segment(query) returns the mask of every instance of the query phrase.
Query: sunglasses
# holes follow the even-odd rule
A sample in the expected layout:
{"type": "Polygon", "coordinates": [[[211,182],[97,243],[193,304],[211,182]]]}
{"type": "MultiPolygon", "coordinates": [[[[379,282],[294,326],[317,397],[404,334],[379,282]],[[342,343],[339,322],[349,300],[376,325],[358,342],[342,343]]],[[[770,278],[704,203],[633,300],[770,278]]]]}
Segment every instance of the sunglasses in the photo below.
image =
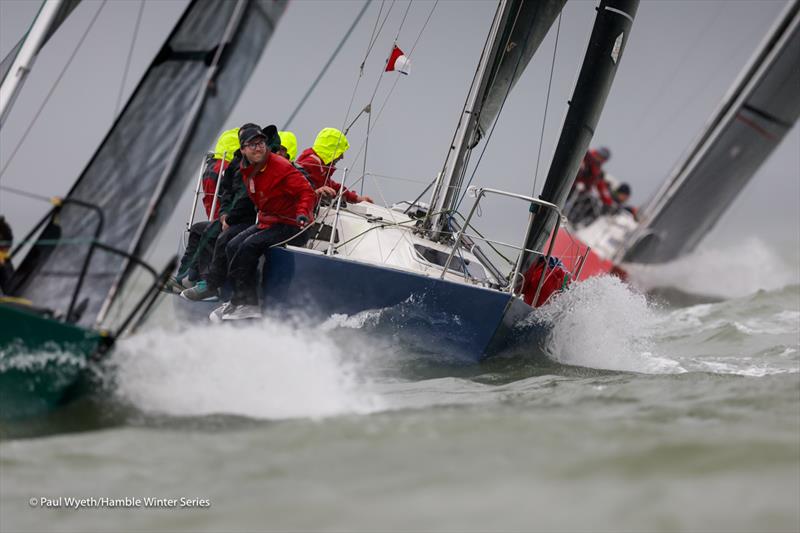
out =
{"type": "Polygon", "coordinates": [[[259,139],[242,145],[243,148],[251,149],[255,149],[259,147],[265,147],[267,142],[263,139],[259,139]]]}

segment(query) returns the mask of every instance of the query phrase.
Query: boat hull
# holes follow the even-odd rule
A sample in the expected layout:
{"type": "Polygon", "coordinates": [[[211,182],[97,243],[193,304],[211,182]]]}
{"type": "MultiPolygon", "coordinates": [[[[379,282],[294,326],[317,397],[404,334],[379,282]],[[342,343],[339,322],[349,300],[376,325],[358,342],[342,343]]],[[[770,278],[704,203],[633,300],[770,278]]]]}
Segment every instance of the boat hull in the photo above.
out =
{"type": "Polygon", "coordinates": [[[73,399],[82,382],[89,359],[94,354],[104,345],[104,339],[99,333],[55,320],[19,306],[0,303],[0,412],[0,418],[15,418],[34,415],[46,412],[73,399]]]}
{"type": "MultiPolygon", "coordinates": [[[[365,312],[374,312],[372,323],[377,321],[377,329],[385,331],[398,340],[430,353],[436,360],[443,362],[473,363],[514,346],[518,333],[518,324],[534,312],[532,308],[510,294],[474,285],[450,281],[383,266],[343,259],[296,248],[278,248],[270,251],[270,264],[263,274],[262,306],[268,314],[285,314],[292,317],[301,316],[317,323],[336,314],[353,316],[365,312]]],[[[213,310],[213,304],[200,305],[176,298],[177,305],[196,318],[213,310]]],[[[530,340],[530,330],[528,326],[525,337],[530,340]]]]}

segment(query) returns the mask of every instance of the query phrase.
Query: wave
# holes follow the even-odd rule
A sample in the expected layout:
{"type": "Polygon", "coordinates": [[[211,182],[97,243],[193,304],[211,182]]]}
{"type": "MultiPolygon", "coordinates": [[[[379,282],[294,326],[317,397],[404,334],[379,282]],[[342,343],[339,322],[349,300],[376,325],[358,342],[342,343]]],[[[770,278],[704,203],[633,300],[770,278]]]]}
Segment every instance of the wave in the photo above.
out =
{"type": "Polygon", "coordinates": [[[121,341],[109,363],[113,394],[118,400],[145,412],[181,416],[228,414],[263,419],[281,419],[301,417],[317,418],[350,413],[367,413],[380,408],[380,398],[366,391],[358,372],[357,361],[315,328],[268,320],[244,326],[193,327],[180,331],[153,330],[121,341]]]}
{"type": "Polygon", "coordinates": [[[785,259],[759,239],[751,237],[739,244],[724,248],[703,248],[673,262],[658,265],[628,264],[623,265],[629,276],[629,281],[642,291],[652,291],[666,288],[675,289],[684,293],[721,298],[736,298],[752,294],[760,290],[772,291],[800,283],[800,269],[797,265],[793,266],[785,259]]]}

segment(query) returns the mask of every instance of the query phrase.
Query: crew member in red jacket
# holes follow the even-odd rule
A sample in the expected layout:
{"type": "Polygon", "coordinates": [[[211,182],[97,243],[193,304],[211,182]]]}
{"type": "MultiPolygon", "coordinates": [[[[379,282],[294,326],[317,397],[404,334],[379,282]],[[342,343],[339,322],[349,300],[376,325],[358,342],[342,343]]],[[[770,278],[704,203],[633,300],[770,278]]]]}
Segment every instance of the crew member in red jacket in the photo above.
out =
{"type": "MultiPolygon", "coordinates": [[[[256,125],[245,125],[239,130],[242,158],[241,164],[242,178],[248,194],[258,210],[258,223],[242,232],[228,243],[225,251],[230,259],[229,276],[234,282],[234,293],[228,306],[213,313],[225,320],[261,317],[261,311],[257,291],[257,268],[259,258],[263,253],[267,262],[270,254],[264,254],[271,246],[291,239],[310,223],[316,198],[314,191],[304,176],[285,158],[271,152],[267,145],[275,144],[276,150],[281,145],[275,126],[269,126],[263,130],[256,125]]],[[[264,268],[269,268],[266,261],[264,268]]]]}
{"type": "Polygon", "coordinates": [[[545,262],[543,257],[538,257],[525,274],[522,291],[524,301],[529,305],[533,305],[533,307],[539,307],[545,304],[549,300],[552,295],[562,292],[568,287],[571,280],[570,275],[564,268],[560,260],[551,256],[539,296],[534,306],[533,301],[538,285],[540,278],[543,274],[545,262]]]}
{"type": "MultiPolygon", "coordinates": [[[[344,134],[335,128],[323,128],[318,134],[312,147],[303,151],[295,162],[300,165],[307,171],[317,194],[326,197],[331,197],[338,193],[342,188],[341,184],[332,179],[332,175],[336,171],[335,164],[342,159],[349,147],[349,143],[344,134]]],[[[346,202],[357,203],[364,201],[372,203],[374,201],[367,195],[362,196],[344,187],[343,197],[346,202]]]]}
{"type": "Polygon", "coordinates": [[[604,206],[612,206],[614,203],[608,185],[604,178],[603,164],[610,159],[611,154],[609,149],[604,147],[595,150],[591,150],[586,153],[582,162],[575,181],[575,185],[587,192],[595,188],[604,206]]]}

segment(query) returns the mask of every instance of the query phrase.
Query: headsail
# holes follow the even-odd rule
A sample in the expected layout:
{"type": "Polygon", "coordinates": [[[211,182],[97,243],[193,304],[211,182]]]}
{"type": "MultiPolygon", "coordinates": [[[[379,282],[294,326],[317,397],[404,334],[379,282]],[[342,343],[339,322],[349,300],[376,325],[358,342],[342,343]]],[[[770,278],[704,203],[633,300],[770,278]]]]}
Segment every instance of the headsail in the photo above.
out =
{"type": "Polygon", "coordinates": [[[714,225],[800,116],[800,0],[794,0],[787,7],[746,67],[682,162],[678,164],[662,188],[641,212],[641,223],[618,252],[615,259],[630,262],[653,263],[669,261],[692,251],[714,225]]]}
{"type": "Polygon", "coordinates": [[[46,0],[42,5],[30,29],[11,50],[0,63],[0,127],[4,123],[11,106],[35,60],[36,56],[50,38],[79,3],[81,0],[46,0]]]}
{"type": "MultiPolygon", "coordinates": [[[[138,255],[146,251],[160,227],[172,213],[172,207],[194,172],[196,164],[214,140],[249,77],[286,6],[286,2],[271,0],[193,0],[188,6],[105,139],[67,196],[100,206],[106,214],[105,226],[99,240],[138,255]]],[[[77,207],[65,206],[57,220],[44,230],[45,235],[61,234],[59,244],[37,258],[31,253],[20,266],[15,294],[62,310],[68,303],[94,224],[92,215],[77,207]]],[[[94,254],[80,298],[89,300],[80,323],[85,324],[101,321],[116,290],[126,277],[127,263],[115,256],[94,254]]]]}
{"type": "Polygon", "coordinates": [[[456,140],[448,153],[441,179],[431,203],[433,215],[426,225],[435,230],[441,229],[447,217],[446,212],[453,210],[465,173],[470,152],[489,129],[497,117],[508,94],[524,71],[527,65],[565,4],[566,0],[542,0],[533,2],[521,0],[501,0],[499,4],[481,60],[471,87],[467,103],[456,133],[456,140]]]}
{"type": "MultiPolygon", "coordinates": [[[[631,28],[638,6],[638,0],[602,0],[600,5],[587,50],[552,161],[540,198],[557,206],[562,209],[576,176],[579,166],[592,138],[630,35],[631,28]]],[[[556,216],[552,210],[537,209],[532,205],[530,219],[522,253],[519,260],[520,272],[526,272],[536,257],[529,250],[540,250],[555,226],[556,216]]]]}

